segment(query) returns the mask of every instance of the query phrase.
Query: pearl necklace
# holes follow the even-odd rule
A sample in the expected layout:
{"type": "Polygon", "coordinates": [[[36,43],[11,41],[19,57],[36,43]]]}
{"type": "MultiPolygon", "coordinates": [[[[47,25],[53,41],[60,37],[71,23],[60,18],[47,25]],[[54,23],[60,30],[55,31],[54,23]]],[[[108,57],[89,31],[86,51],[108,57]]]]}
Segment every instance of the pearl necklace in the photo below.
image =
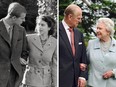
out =
{"type": "Polygon", "coordinates": [[[40,36],[41,43],[42,43],[42,47],[45,45],[48,39],[47,37],[45,40],[42,40],[40,36]]]}
{"type": "Polygon", "coordinates": [[[109,41],[105,42],[100,41],[100,44],[101,50],[105,52],[109,50],[111,43],[111,38],[109,41]]]}

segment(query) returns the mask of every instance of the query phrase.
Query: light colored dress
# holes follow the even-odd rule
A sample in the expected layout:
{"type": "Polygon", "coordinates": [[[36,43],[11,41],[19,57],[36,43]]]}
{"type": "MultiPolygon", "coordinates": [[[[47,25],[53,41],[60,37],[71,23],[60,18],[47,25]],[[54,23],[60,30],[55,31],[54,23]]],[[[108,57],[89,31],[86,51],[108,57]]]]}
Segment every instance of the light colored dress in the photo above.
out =
{"type": "Polygon", "coordinates": [[[27,85],[31,85],[28,87],[50,87],[54,86],[55,87],[57,84],[57,41],[54,37],[50,36],[49,36],[48,40],[44,43],[45,42],[41,43],[41,41],[39,35],[29,35],[27,38],[28,40],[30,52],[29,55],[29,69],[26,74],[25,78],[25,82],[27,85]]]}

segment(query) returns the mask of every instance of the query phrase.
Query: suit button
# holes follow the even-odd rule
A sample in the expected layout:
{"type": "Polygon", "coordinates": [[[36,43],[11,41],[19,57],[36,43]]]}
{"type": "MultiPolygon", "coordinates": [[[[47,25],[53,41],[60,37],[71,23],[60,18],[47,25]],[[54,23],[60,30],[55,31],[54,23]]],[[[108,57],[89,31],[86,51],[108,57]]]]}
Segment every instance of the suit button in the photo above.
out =
{"type": "Polygon", "coordinates": [[[40,73],[40,71],[37,72],[40,73]]]}
{"type": "Polygon", "coordinates": [[[7,71],[10,72],[10,69],[7,71]]]}
{"type": "Polygon", "coordinates": [[[50,71],[48,68],[48,73],[50,71]]]}

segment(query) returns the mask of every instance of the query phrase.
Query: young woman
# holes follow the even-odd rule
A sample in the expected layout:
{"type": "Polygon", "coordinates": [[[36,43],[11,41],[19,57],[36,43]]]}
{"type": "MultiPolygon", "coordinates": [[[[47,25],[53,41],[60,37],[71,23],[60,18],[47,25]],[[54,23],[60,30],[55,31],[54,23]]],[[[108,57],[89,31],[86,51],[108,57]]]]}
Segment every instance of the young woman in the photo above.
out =
{"type": "Polygon", "coordinates": [[[30,52],[29,55],[29,71],[27,71],[25,78],[27,80],[25,80],[27,87],[56,87],[57,79],[57,42],[56,38],[55,38],[52,36],[54,32],[55,21],[49,16],[46,16],[45,15],[37,17],[36,22],[37,26],[36,24],[36,31],[39,33],[27,36],[30,52]]]}

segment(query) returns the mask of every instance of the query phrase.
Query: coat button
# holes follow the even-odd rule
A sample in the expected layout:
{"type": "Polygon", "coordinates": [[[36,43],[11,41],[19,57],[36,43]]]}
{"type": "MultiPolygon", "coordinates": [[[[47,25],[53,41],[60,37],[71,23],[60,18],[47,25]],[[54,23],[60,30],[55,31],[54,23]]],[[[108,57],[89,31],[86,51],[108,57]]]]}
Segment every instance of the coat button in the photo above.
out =
{"type": "Polygon", "coordinates": [[[37,72],[40,73],[40,71],[37,72]]]}
{"type": "Polygon", "coordinates": [[[48,73],[50,71],[48,68],[48,73]]]}

